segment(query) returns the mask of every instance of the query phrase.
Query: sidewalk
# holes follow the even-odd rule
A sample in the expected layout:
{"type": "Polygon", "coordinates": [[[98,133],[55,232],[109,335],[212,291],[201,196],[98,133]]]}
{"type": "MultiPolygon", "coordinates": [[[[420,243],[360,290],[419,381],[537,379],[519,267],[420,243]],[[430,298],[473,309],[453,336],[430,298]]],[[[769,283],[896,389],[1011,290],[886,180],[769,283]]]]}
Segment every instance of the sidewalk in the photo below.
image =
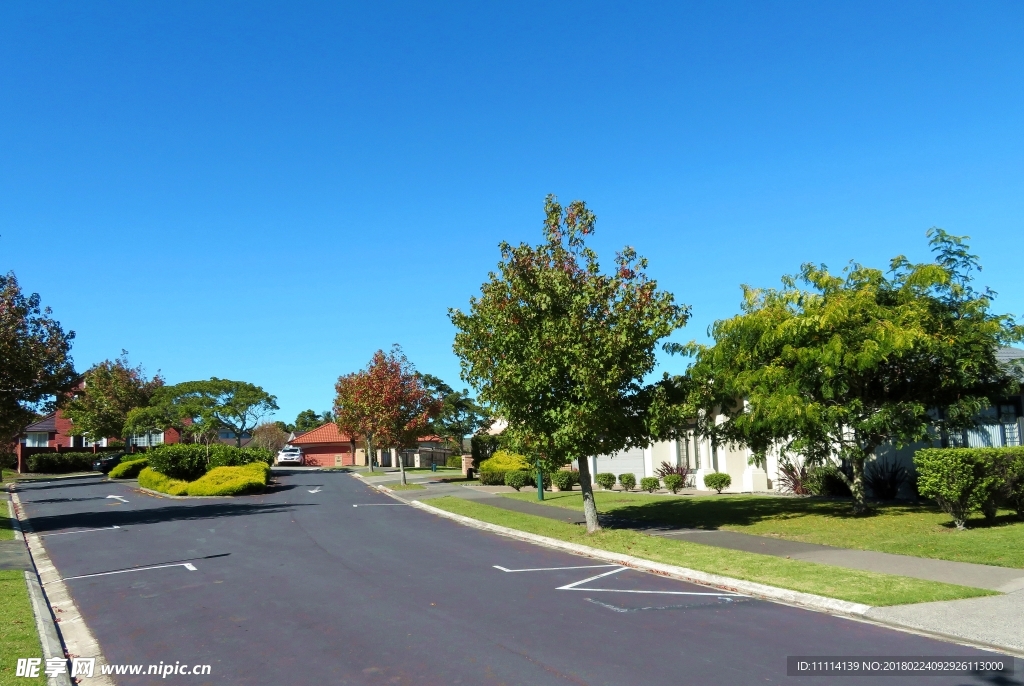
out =
{"type": "MultiPolygon", "coordinates": [[[[864,618],[885,624],[1014,651],[1019,655],[1024,653],[1024,570],[841,548],[783,540],[728,531],[644,527],[634,528],[653,535],[743,551],[797,559],[821,564],[943,582],[998,591],[1002,595],[980,598],[869,609],[864,618]]],[[[583,514],[574,510],[505,498],[499,494],[505,489],[434,483],[425,480],[417,480],[426,490],[402,492],[402,499],[422,501],[445,496],[454,496],[513,511],[574,523],[583,523],[583,514]]],[[[627,523],[607,517],[606,526],[621,527],[627,523]]]]}

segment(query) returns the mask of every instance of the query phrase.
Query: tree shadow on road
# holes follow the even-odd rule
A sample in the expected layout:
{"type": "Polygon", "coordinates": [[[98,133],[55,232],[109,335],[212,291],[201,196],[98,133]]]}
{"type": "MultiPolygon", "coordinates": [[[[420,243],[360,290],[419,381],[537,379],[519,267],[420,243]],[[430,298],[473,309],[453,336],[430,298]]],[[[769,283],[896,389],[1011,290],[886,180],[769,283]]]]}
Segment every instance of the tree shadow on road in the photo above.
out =
{"type": "Polygon", "coordinates": [[[171,505],[163,507],[130,510],[126,509],[114,509],[102,511],[32,517],[27,521],[35,533],[42,533],[72,528],[99,528],[115,526],[125,527],[134,525],[151,524],[174,521],[198,520],[280,513],[292,511],[299,507],[308,507],[312,505],[288,504],[224,503],[211,503],[195,505],[171,505]]]}

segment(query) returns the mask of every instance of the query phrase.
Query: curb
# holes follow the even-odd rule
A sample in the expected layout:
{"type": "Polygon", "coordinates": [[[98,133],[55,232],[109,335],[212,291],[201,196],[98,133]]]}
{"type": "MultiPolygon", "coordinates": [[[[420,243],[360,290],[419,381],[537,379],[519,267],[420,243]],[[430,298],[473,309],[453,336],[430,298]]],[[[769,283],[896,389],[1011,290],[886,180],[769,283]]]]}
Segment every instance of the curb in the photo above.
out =
{"type": "MultiPolygon", "coordinates": [[[[98,642],[86,624],[67,588],[49,557],[38,535],[33,532],[30,524],[26,519],[17,494],[12,488],[11,498],[17,518],[15,526],[23,535],[35,572],[25,573],[45,657],[59,657],[68,660],[74,657],[95,657],[96,671],[90,682],[93,686],[115,686],[111,677],[99,673],[99,666],[107,664],[98,642]],[[53,648],[55,638],[57,649],[54,655],[47,652],[53,648]],[[42,590],[44,583],[48,586],[49,592],[42,590]],[[56,613],[62,614],[59,620],[54,617],[56,613]]],[[[70,676],[64,675],[48,679],[49,686],[71,686],[70,676]]]]}
{"type": "MultiPolygon", "coordinates": [[[[32,572],[24,571],[25,577],[31,601],[45,661],[55,658],[60,659],[67,659],[57,630],[56,623],[48,606],[38,579],[32,572]]],[[[66,672],[55,677],[47,677],[49,686],[71,686],[70,676],[66,672]]]]}
{"type": "Polygon", "coordinates": [[[237,496],[177,496],[164,493],[136,485],[132,488],[141,492],[155,497],[182,500],[205,499],[213,499],[234,498],[237,496]]]}
{"type": "Polygon", "coordinates": [[[789,590],[666,564],[559,540],[484,522],[443,510],[418,501],[407,501],[410,505],[475,528],[592,558],[610,562],[635,569],[732,592],[814,610],[862,618],[873,606],[789,590]]]}

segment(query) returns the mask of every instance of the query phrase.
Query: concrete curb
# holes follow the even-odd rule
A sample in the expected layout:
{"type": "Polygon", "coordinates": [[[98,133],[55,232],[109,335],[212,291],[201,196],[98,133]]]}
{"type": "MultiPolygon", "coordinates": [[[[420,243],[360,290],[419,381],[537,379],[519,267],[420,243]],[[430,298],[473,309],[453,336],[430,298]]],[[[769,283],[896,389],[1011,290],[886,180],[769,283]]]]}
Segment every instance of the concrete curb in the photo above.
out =
{"type": "MultiPolygon", "coordinates": [[[[56,623],[48,606],[38,579],[32,572],[25,571],[25,576],[43,652],[44,662],[53,658],[66,659],[63,647],[57,630],[56,623]]],[[[49,686],[71,686],[70,675],[66,672],[55,677],[47,677],[49,686]]]]}
{"type": "Polygon", "coordinates": [[[9,513],[9,516],[13,524],[14,540],[24,540],[24,535],[21,529],[20,522],[16,514],[13,501],[13,490],[12,492],[11,499],[7,501],[9,513]]]}
{"type": "MultiPolygon", "coordinates": [[[[139,486],[135,485],[133,488],[148,495],[163,498],[182,500],[209,499],[215,499],[234,498],[238,496],[177,496],[157,491],[139,486]]],[[[252,494],[256,496],[261,494],[252,494]]]]}
{"type": "Polygon", "coordinates": [[[873,606],[789,590],[661,563],[550,538],[484,522],[443,510],[418,501],[406,501],[412,506],[475,528],[592,558],[718,589],[828,613],[862,618],[873,606]]]}
{"type": "MultiPolygon", "coordinates": [[[[12,491],[11,496],[15,512],[35,570],[35,575],[25,572],[31,595],[33,580],[39,588],[39,598],[45,608],[49,608],[53,613],[42,610],[36,610],[37,621],[49,622],[53,632],[58,637],[56,645],[64,647],[56,653],[56,657],[96,657],[94,674],[89,683],[95,686],[115,686],[110,676],[101,674],[100,667],[107,664],[98,642],[86,624],[66,586],[48,556],[39,536],[32,532],[31,524],[27,520],[16,492],[12,491]],[[42,590],[43,585],[47,585],[47,591],[42,590]],[[54,617],[60,612],[60,620],[54,617]]],[[[50,686],[71,686],[70,678],[64,681],[49,679],[50,686]]],[[[47,639],[44,635],[45,627],[40,629],[40,639],[46,652],[47,639]]]]}

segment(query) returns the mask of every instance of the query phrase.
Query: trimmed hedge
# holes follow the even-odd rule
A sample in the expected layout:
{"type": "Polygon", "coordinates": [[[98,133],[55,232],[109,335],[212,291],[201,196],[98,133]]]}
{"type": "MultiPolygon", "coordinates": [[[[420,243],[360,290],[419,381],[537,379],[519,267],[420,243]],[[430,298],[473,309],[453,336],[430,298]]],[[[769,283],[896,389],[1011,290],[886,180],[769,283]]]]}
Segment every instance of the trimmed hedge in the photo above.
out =
{"type": "Polygon", "coordinates": [[[731,485],[731,477],[729,474],[720,472],[715,472],[704,475],[704,483],[707,488],[715,490],[720,494],[723,490],[731,485]]]}
{"type": "Polygon", "coordinates": [[[918,474],[917,483],[920,495],[934,499],[941,509],[950,515],[957,529],[964,529],[969,515],[980,510],[990,521],[994,519],[999,505],[1007,505],[1016,510],[1019,516],[1024,516],[1024,447],[1004,448],[930,448],[917,451],[913,459],[918,474]]]}
{"type": "Polygon", "coordinates": [[[631,491],[636,485],[636,478],[634,474],[630,473],[624,473],[619,475],[618,480],[624,490],[631,491]]]}
{"type": "Polygon", "coordinates": [[[490,458],[481,462],[479,468],[480,473],[487,472],[530,471],[533,467],[524,456],[504,450],[498,450],[490,458]]]}
{"type": "Polygon", "coordinates": [[[257,462],[264,463],[269,466],[273,460],[273,454],[268,450],[260,448],[239,448],[218,443],[208,446],[201,444],[187,444],[180,443],[157,446],[149,450],[146,454],[153,469],[172,478],[185,481],[194,481],[213,468],[225,466],[241,466],[257,462]]]}
{"type": "Polygon", "coordinates": [[[200,478],[192,482],[171,478],[149,467],[143,469],[139,475],[139,483],[141,487],[177,496],[185,495],[196,496],[228,496],[261,491],[266,485],[270,471],[269,465],[262,462],[255,462],[242,466],[216,467],[200,478]]]}
{"type": "Polygon", "coordinates": [[[605,490],[612,490],[616,482],[616,476],[612,473],[597,473],[594,478],[595,482],[605,490]]]}
{"type": "Polygon", "coordinates": [[[127,461],[123,461],[110,470],[108,477],[114,479],[123,479],[136,478],[142,470],[148,466],[148,458],[144,457],[143,458],[127,461]]]}
{"type": "Polygon", "coordinates": [[[48,452],[34,454],[28,458],[28,471],[35,473],[41,473],[56,474],[80,471],[91,471],[93,462],[100,457],[111,453],[75,452],[48,452]]]}
{"type": "Polygon", "coordinates": [[[445,466],[448,468],[452,468],[461,469],[462,465],[462,454],[456,455],[454,454],[447,457],[445,466]]]}
{"type": "Polygon", "coordinates": [[[645,477],[641,479],[640,485],[641,489],[647,491],[648,493],[652,493],[660,487],[660,480],[656,477],[645,477]]]}
{"type": "Polygon", "coordinates": [[[675,494],[684,487],[684,478],[678,474],[668,474],[663,479],[666,489],[675,494]]]}
{"type": "Polygon", "coordinates": [[[561,491],[571,491],[575,485],[579,483],[579,474],[577,471],[563,470],[558,470],[551,475],[551,483],[561,491]]]}
{"type": "Polygon", "coordinates": [[[511,487],[518,491],[522,488],[535,482],[533,478],[528,472],[522,471],[510,471],[504,473],[504,485],[511,487]]]}

